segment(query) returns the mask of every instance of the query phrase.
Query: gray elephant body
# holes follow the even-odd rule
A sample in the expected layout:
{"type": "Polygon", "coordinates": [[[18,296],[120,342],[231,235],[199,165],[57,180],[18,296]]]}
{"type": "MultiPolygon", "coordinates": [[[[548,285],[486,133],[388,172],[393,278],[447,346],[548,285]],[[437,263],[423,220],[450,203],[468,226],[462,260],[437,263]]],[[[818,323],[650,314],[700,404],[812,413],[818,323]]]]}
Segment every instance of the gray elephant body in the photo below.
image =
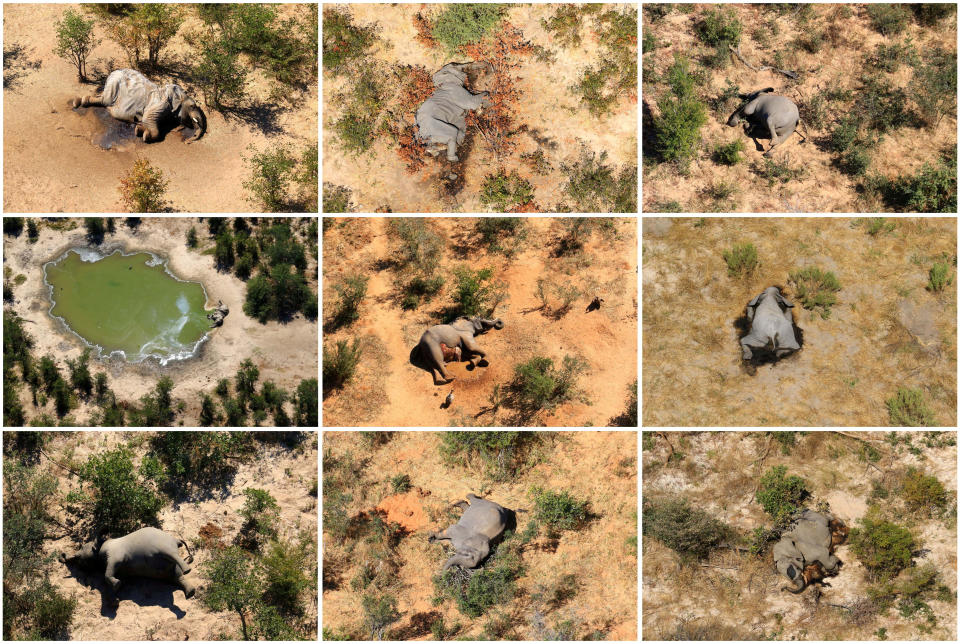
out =
{"type": "Polygon", "coordinates": [[[835,573],[838,569],[839,559],[831,553],[832,538],[829,523],[830,517],[811,510],[806,510],[791,530],[783,534],[780,540],[773,548],[774,561],[779,572],[791,579],[801,591],[800,583],[804,567],[818,561],[826,573],[835,573]]]}
{"type": "Polygon", "coordinates": [[[142,130],[143,141],[147,142],[159,139],[159,123],[165,119],[172,117],[179,121],[179,127],[195,128],[195,134],[187,143],[195,141],[205,133],[206,125],[205,116],[194,100],[188,96],[178,84],[168,84],[160,87],[132,68],[112,71],[107,79],[102,93],[97,97],[88,96],[75,98],[72,103],[74,107],[102,106],[116,119],[136,123],[135,134],[139,136],[142,130]]]}
{"type": "Polygon", "coordinates": [[[740,340],[744,360],[751,360],[754,351],[760,350],[770,352],[778,359],[801,348],[793,328],[792,304],[783,297],[777,287],[769,287],[747,304],[747,318],[751,323],[750,332],[740,340]]]}
{"type": "MultiPolygon", "coordinates": [[[[102,571],[116,602],[116,594],[121,584],[121,577],[146,577],[170,582],[181,588],[188,599],[195,594],[195,586],[184,577],[191,569],[179,555],[179,546],[185,542],[156,528],[146,527],[119,538],[103,540],[99,539],[84,544],[75,554],[68,557],[61,554],[60,561],[64,563],[75,563],[89,570],[102,571]]],[[[188,556],[188,562],[192,562],[192,556],[188,556]]]]}
{"type": "Polygon", "coordinates": [[[430,369],[436,384],[443,384],[452,380],[444,366],[444,352],[441,344],[453,349],[461,349],[462,356],[466,356],[474,368],[480,360],[485,358],[486,354],[476,342],[475,336],[485,333],[491,328],[502,329],[504,324],[499,318],[494,320],[478,317],[461,317],[450,324],[432,326],[424,332],[419,340],[418,347],[421,359],[425,361],[430,369]],[[442,376],[443,382],[437,382],[436,371],[442,376]]]}
{"type": "Polygon", "coordinates": [[[453,163],[459,160],[456,153],[457,146],[464,141],[466,133],[466,112],[490,105],[488,91],[476,95],[463,87],[468,75],[464,70],[475,63],[462,64],[452,63],[446,65],[433,75],[433,82],[437,89],[416,111],[416,123],[419,129],[419,138],[431,146],[430,152],[436,153],[440,146],[446,146],[447,159],[453,163]]]}
{"type": "Polygon", "coordinates": [[[732,127],[737,125],[742,120],[746,120],[751,126],[747,134],[756,141],[756,137],[772,139],[770,147],[765,153],[764,157],[770,157],[774,147],[785,141],[796,129],[799,122],[799,111],[795,103],[786,97],[770,94],[774,88],[767,88],[747,96],[747,102],[732,114],[728,121],[728,125],[732,127]]]}
{"type": "MultiPolygon", "coordinates": [[[[452,566],[457,565],[464,569],[477,567],[489,553],[491,542],[501,536],[509,521],[509,510],[495,503],[478,497],[472,493],[467,495],[469,504],[458,523],[440,532],[431,533],[428,540],[432,542],[436,540],[449,540],[457,552],[445,562],[442,570],[445,571],[452,566]]],[[[461,501],[456,505],[461,505],[468,502],[461,501]]]]}

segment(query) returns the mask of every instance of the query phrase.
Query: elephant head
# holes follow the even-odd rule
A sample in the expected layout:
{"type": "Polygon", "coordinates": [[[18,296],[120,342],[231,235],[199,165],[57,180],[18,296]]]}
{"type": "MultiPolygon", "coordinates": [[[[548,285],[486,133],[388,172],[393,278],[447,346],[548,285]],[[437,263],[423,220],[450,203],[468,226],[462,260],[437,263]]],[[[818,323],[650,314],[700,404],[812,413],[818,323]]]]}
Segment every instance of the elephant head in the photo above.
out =
{"type": "Polygon", "coordinates": [[[95,570],[103,568],[103,562],[100,553],[101,547],[106,539],[99,533],[95,539],[84,544],[73,554],[68,556],[61,552],[57,559],[62,563],[78,565],[86,570],[95,570]]]}
{"type": "Polygon", "coordinates": [[[754,99],[763,94],[775,91],[773,87],[760,90],[747,95],[738,95],[744,102],[730,117],[727,122],[727,125],[733,127],[739,124],[744,117],[744,112],[754,99]]]}
{"type": "Polygon", "coordinates": [[[470,320],[473,324],[477,334],[481,334],[486,332],[493,328],[499,330],[503,328],[504,324],[500,318],[492,319],[488,319],[479,317],[475,317],[470,320]]]}
{"type": "Polygon", "coordinates": [[[183,102],[180,109],[180,121],[181,125],[195,129],[195,135],[187,140],[186,143],[191,143],[200,139],[205,133],[207,127],[205,114],[197,104],[194,99],[188,97],[183,102]]]}
{"type": "Polygon", "coordinates": [[[787,577],[793,581],[793,586],[786,585],[781,588],[781,590],[785,590],[791,593],[796,594],[802,593],[806,586],[806,580],[801,570],[792,564],[787,566],[786,573],[787,577]]]}

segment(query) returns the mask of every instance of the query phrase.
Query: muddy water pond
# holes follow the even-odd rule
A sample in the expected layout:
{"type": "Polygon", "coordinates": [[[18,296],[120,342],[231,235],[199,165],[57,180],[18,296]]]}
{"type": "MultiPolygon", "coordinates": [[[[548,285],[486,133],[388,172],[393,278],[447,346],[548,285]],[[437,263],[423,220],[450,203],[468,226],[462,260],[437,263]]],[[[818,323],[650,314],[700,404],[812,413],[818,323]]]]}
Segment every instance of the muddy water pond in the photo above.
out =
{"type": "Polygon", "coordinates": [[[164,364],[171,360],[188,358],[194,355],[210,327],[205,308],[207,297],[202,284],[179,279],[167,269],[166,262],[149,252],[125,254],[118,249],[107,256],[93,249],[72,249],[44,266],[45,279],[51,294],[51,314],[103,356],[118,354],[131,363],[154,357],[164,364]]]}

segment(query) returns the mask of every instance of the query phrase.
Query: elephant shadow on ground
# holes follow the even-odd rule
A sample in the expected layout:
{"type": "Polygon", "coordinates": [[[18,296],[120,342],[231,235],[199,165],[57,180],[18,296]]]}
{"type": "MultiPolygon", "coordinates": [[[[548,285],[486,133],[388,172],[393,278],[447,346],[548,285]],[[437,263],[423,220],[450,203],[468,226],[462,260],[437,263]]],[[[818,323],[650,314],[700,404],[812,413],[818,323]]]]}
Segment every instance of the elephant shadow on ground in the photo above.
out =
{"type": "MultiPolygon", "coordinates": [[[[125,578],[117,596],[118,601],[129,600],[141,607],[152,606],[167,608],[179,619],[183,619],[187,612],[176,605],[174,594],[182,591],[179,587],[163,581],[147,578],[131,577],[125,578]]],[[[100,615],[112,620],[117,616],[119,604],[111,602],[112,593],[102,573],[88,573],[75,564],[64,564],[70,572],[70,575],[85,587],[98,590],[101,597],[100,615]]]]}
{"type": "MultiPolygon", "coordinates": [[[[753,357],[749,360],[741,360],[741,364],[749,376],[755,376],[757,367],[767,364],[771,364],[786,360],[792,360],[798,358],[799,350],[782,357],[777,357],[773,351],[769,351],[759,348],[752,348],[753,357]]],[[[744,314],[734,320],[733,325],[737,333],[738,347],[739,351],[739,340],[749,334],[751,329],[751,320],[744,314]]],[[[793,321],[792,327],[801,350],[804,344],[803,330],[793,321]]]]}
{"type": "MultiPolygon", "coordinates": [[[[433,370],[427,360],[422,357],[419,348],[419,343],[411,349],[409,356],[409,364],[419,368],[428,373],[433,379],[433,370]]],[[[476,366],[472,363],[468,361],[466,367],[467,371],[472,371],[477,367],[486,367],[490,364],[485,357],[477,361],[476,366]]]]}

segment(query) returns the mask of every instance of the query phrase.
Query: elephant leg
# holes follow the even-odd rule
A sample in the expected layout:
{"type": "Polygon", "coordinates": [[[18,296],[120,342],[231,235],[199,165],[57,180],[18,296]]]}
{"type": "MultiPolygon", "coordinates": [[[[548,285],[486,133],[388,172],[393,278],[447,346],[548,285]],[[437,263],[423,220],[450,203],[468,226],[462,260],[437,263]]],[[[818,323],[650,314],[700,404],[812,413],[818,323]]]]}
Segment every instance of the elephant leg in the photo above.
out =
{"type": "Polygon", "coordinates": [[[756,337],[751,333],[740,340],[742,351],[743,360],[749,360],[753,357],[752,352],[752,347],[764,345],[761,339],[756,337]]]}
{"type": "Polygon", "coordinates": [[[451,163],[455,163],[459,161],[459,159],[456,153],[457,147],[457,138],[455,137],[449,140],[447,144],[447,160],[451,162],[451,163]]]}
{"type": "Polygon", "coordinates": [[[473,367],[476,367],[479,361],[485,358],[486,353],[482,350],[473,337],[469,336],[462,337],[464,347],[469,355],[469,361],[473,367]]]}
{"type": "Polygon", "coordinates": [[[72,104],[73,108],[82,107],[104,106],[102,99],[102,95],[92,96],[87,95],[82,97],[77,97],[73,99],[72,104]]]}
{"type": "Polygon", "coordinates": [[[188,579],[178,572],[177,571],[175,582],[183,591],[187,600],[195,595],[195,587],[188,579]]]}
{"type": "Polygon", "coordinates": [[[183,572],[181,573],[186,574],[191,571],[191,567],[181,559],[178,553],[173,554],[168,556],[169,560],[174,564],[176,569],[183,572]]]}
{"type": "MultiPolygon", "coordinates": [[[[423,357],[430,363],[431,369],[431,374],[434,376],[435,384],[444,384],[453,380],[455,378],[448,374],[444,367],[444,363],[442,351],[438,345],[433,343],[426,344],[429,351],[429,355],[423,357]],[[444,382],[438,382],[435,373],[438,370],[444,382]]],[[[423,346],[425,345],[421,345],[421,353],[423,346]]]]}

